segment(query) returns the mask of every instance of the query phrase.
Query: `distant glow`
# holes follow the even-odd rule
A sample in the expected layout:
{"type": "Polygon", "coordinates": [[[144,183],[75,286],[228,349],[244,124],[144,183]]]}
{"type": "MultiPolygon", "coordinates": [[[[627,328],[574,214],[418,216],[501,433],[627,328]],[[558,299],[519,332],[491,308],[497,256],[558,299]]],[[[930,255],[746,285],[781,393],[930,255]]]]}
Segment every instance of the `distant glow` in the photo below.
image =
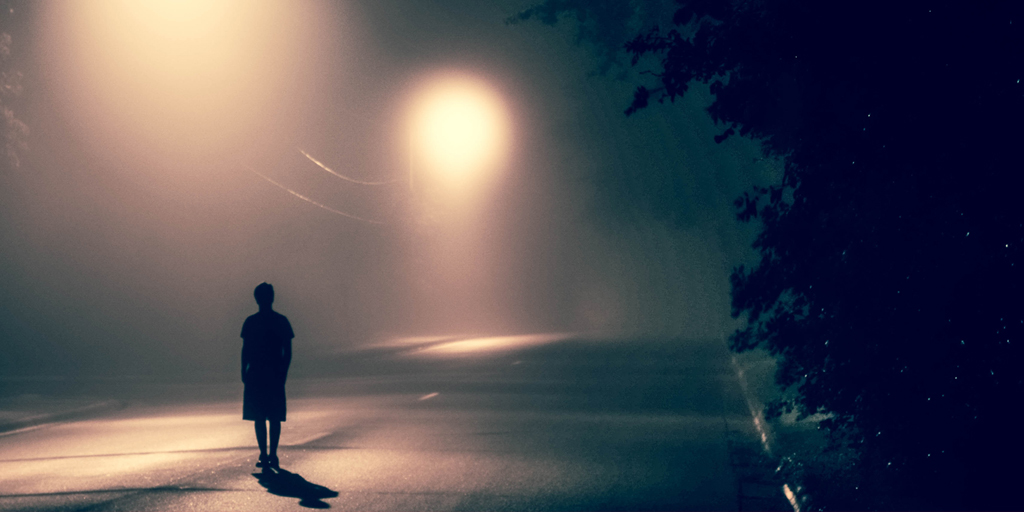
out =
{"type": "Polygon", "coordinates": [[[478,183],[501,164],[504,159],[509,137],[509,119],[504,103],[494,89],[478,78],[450,73],[428,81],[416,97],[411,118],[412,180],[434,178],[442,186],[461,187],[478,183]]]}
{"type": "Polygon", "coordinates": [[[48,59],[65,90],[62,95],[90,126],[82,128],[114,138],[115,143],[156,149],[175,154],[213,151],[227,144],[244,143],[252,137],[254,128],[266,119],[289,113],[282,99],[289,80],[312,62],[306,55],[320,42],[307,35],[319,14],[312,4],[271,0],[92,0],[85,2],[55,2],[46,4],[48,59]]]}
{"type": "Polygon", "coordinates": [[[229,15],[229,7],[243,7],[222,1],[194,0],[154,0],[132,1],[121,0],[107,4],[110,8],[121,10],[125,20],[133,22],[133,30],[150,34],[152,39],[169,39],[186,43],[208,38],[210,33],[219,29],[223,22],[223,18],[229,15]]]}

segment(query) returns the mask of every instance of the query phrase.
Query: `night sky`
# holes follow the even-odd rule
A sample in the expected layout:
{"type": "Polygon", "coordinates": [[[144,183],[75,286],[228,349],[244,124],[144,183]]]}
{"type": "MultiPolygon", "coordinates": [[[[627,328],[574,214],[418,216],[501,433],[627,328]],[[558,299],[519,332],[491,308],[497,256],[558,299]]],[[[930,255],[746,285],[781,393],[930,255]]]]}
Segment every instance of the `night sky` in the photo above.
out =
{"type": "Polygon", "coordinates": [[[736,137],[715,145],[717,129],[703,110],[711,99],[699,86],[676,104],[625,117],[636,72],[615,64],[604,74],[599,54],[574,42],[572,25],[506,24],[504,20],[533,2],[363,0],[352,2],[270,2],[210,8],[196,19],[143,11],[128,16],[102,3],[16,3],[3,16],[3,30],[12,35],[12,66],[24,73],[24,92],[12,106],[32,132],[21,165],[0,175],[0,335],[4,348],[0,369],[5,376],[235,375],[241,321],[256,310],[251,290],[263,280],[276,286],[276,309],[289,316],[296,333],[294,375],[302,376],[302,360],[400,337],[575,332],[601,336],[701,339],[726,337],[737,325],[729,317],[729,270],[755,259],[749,245],[757,225],[736,222],[731,201],[755,184],[766,185],[778,179],[777,164],[761,160],[754,142],[736,137]],[[505,158],[471,200],[461,202],[408,186],[410,157],[403,124],[419,83],[443,73],[474,77],[503,101],[510,128],[505,158]],[[629,189],[613,195],[600,187],[600,176],[659,175],[686,205],[670,223],[648,219],[632,202],[659,199],[656,192],[629,189]],[[362,186],[332,177],[303,156],[300,148],[339,173],[365,181],[400,180],[394,185],[362,186]],[[310,204],[261,178],[258,173],[327,207],[384,224],[361,223],[310,204]]]}

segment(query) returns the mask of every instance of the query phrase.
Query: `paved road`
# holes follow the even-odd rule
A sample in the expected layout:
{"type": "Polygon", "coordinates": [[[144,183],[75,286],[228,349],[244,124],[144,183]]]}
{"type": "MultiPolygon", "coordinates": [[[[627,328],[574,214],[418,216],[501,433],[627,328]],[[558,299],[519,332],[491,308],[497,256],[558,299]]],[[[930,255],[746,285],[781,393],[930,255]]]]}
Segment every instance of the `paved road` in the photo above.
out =
{"type": "Polygon", "coordinates": [[[590,510],[786,508],[775,486],[756,487],[740,461],[756,444],[747,407],[721,343],[603,342],[573,340],[519,340],[442,343],[418,349],[386,349],[321,361],[347,377],[299,380],[289,383],[289,415],[282,438],[280,474],[261,475],[253,466],[257,455],[250,422],[240,421],[239,384],[177,386],[137,384],[122,388],[128,407],[91,419],[61,423],[0,436],[0,510],[291,510],[305,507],[350,510],[590,510]]]}

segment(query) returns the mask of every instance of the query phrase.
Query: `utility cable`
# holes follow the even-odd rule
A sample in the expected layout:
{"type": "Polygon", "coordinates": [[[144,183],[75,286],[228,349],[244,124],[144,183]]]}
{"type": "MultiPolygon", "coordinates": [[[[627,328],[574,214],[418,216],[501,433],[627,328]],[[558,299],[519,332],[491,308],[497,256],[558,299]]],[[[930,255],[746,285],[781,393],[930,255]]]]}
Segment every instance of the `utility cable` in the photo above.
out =
{"type": "Polygon", "coordinates": [[[350,182],[362,185],[370,185],[372,186],[393,184],[403,182],[403,180],[371,181],[364,181],[352,178],[341,174],[333,170],[300,148],[295,148],[304,156],[318,166],[329,173],[337,177],[350,182]]]}
{"type": "Polygon", "coordinates": [[[293,190],[283,185],[261,173],[246,164],[245,166],[248,170],[274,185],[305,201],[335,214],[370,224],[375,224],[380,225],[385,224],[385,222],[364,218],[337,210],[316,201],[293,190]]]}

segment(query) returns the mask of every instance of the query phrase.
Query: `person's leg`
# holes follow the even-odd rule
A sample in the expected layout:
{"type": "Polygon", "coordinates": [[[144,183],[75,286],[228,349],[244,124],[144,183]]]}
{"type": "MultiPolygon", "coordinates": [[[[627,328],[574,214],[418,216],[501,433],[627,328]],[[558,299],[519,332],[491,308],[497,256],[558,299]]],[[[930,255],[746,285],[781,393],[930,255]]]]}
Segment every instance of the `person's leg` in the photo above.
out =
{"type": "Polygon", "coordinates": [[[255,431],[258,445],[260,452],[261,460],[267,456],[267,427],[266,420],[257,420],[254,422],[255,426],[255,431]]]}
{"type": "Polygon", "coordinates": [[[278,461],[276,453],[278,448],[281,431],[281,422],[277,421],[270,421],[269,425],[270,439],[270,448],[269,455],[273,467],[278,467],[278,461]]]}

